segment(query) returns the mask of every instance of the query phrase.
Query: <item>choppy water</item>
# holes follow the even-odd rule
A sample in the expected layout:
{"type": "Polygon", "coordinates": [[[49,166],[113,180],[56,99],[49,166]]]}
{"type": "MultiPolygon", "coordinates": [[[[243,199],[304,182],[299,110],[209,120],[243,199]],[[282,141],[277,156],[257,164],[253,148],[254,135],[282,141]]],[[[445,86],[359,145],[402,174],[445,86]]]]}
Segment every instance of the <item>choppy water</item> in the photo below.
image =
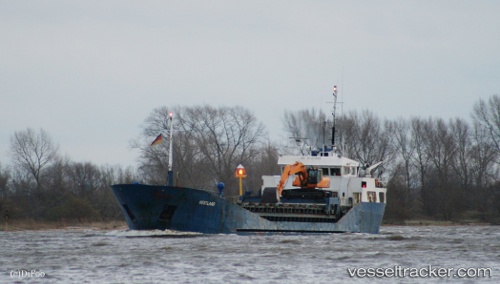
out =
{"type": "MultiPolygon", "coordinates": [[[[316,234],[310,235],[264,234],[242,235],[205,235],[155,231],[108,231],[81,229],[11,232],[0,232],[0,283],[24,282],[37,283],[267,283],[317,283],[382,282],[407,283],[436,281],[461,282],[500,282],[500,227],[490,226],[422,226],[418,227],[383,227],[379,235],[361,234],[316,234]],[[365,270],[365,277],[350,277],[348,269],[398,268],[419,269],[426,277],[381,277],[367,277],[372,274],[365,270]],[[431,270],[437,268],[452,269],[454,273],[460,268],[489,268],[491,276],[466,278],[450,277],[436,277],[431,270]]],[[[461,272],[473,274],[474,270],[461,272]]]]}

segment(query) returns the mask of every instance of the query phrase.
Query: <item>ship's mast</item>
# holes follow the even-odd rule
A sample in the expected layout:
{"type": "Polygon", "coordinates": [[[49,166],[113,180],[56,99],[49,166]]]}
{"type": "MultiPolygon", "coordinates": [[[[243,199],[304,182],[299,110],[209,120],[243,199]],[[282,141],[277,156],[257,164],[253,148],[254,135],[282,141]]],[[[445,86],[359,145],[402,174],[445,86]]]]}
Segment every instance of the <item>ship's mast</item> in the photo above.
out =
{"type": "Polygon", "coordinates": [[[169,114],[170,126],[169,145],[169,157],[168,166],[167,185],[169,186],[173,186],[173,173],[172,169],[173,159],[173,113],[171,113],[169,114]]]}
{"type": "Polygon", "coordinates": [[[335,132],[336,114],[337,94],[337,87],[335,84],[333,92],[334,99],[334,102],[332,114],[333,118],[332,135],[332,141],[331,139],[332,145],[332,147],[335,147],[335,132]]]}

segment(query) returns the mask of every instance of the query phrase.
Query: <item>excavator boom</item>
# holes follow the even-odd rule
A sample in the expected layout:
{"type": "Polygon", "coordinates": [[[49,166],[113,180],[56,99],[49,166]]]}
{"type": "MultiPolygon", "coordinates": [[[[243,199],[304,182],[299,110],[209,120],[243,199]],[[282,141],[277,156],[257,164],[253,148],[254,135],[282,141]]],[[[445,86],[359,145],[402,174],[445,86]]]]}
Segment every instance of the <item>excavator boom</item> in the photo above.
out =
{"type": "Polygon", "coordinates": [[[299,186],[302,188],[327,188],[330,186],[330,182],[329,178],[322,177],[321,172],[316,168],[315,170],[314,168],[306,169],[306,166],[302,163],[297,161],[294,164],[286,165],[282,173],[281,178],[279,182],[277,187],[278,195],[281,196],[282,192],[289,177],[293,175],[297,175],[296,179],[293,183],[294,186],[299,186]]]}

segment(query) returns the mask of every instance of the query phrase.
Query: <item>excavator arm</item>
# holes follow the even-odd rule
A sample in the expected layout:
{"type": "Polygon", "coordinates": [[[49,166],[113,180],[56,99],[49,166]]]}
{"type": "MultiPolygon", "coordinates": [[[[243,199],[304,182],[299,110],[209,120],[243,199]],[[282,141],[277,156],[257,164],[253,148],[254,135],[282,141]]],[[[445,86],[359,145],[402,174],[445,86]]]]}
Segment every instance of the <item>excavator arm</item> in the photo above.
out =
{"type": "Polygon", "coordinates": [[[282,173],[281,178],[277,186],[278,196],[281,196],[282,192],[289,177],[293,175],[298,175],[293,183],[294,186],[299,186],[302,188],[327,188],[330,186],[330,182],[329,178],[322,177],[318,180],[318,169],[306,169],[306,167],[303,163],[299,162],[295,162],[294,164],[286,165],[282,173]]]}

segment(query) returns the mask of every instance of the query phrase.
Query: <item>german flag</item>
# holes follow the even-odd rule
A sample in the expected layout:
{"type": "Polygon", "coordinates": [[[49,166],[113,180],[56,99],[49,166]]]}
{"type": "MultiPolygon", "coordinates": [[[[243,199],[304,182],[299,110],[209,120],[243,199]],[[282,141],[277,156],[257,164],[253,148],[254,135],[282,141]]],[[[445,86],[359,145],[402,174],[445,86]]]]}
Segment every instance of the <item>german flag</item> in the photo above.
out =
{"type": "Polygon", "coordinates": [[[160,133],[156,138],[151,144],[150,146],[156,145],[162,143],[163,139],[162,135],[160,133]]]}

